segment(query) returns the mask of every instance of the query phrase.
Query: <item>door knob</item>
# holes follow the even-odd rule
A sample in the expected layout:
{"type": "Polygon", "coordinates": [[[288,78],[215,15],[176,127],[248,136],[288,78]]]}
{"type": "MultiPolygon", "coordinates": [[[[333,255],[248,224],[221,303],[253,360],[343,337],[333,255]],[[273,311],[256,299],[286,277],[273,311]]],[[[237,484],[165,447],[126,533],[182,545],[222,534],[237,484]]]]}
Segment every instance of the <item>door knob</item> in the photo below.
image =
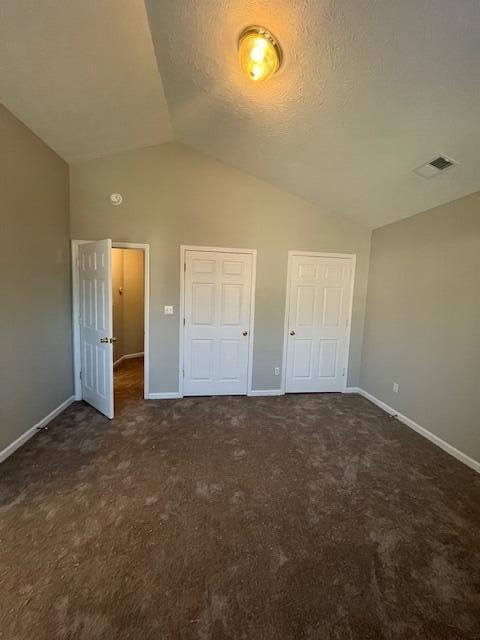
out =
{"type": "Polygon", "coordinates": [[[103,338],[100,338],[100,343],[107,343],[109,342],[109,338],[107,337],[103,338]]]}
{"type": "Polygon", "coordinates": [[[248,335],[248,331],[243,331],[243,336],[247,336],[248,335]]]}
{"type": "Polygon", "coordinates": [[[291,332],[290,330],[290,335],[293,336],[295,335],[295,331],[293,329],[291,332]]]}
{"type": "Polygon", "coordinates": [[[113,343],[117,341],[116,337],[113,337],[108,340],[110,341],[108,342],[113,343]]]}

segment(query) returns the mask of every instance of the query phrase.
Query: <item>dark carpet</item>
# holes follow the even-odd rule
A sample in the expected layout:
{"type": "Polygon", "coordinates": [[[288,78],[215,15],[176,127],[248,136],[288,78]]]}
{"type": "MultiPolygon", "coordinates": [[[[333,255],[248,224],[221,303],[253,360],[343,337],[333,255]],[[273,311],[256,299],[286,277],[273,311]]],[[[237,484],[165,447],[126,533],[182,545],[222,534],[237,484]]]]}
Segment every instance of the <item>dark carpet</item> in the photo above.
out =
{"type": "Polygon", "coordinates": [[[11,640],[182,640],[413,639],[471,640],[480,638],[480,477],[358,395],[325,394],[259,398],[227,397],[157,401],[141,401],[140,361],[130,360],[118,371],[117,416],[111,423],[84,403],[76,403],[0,467],[0,638],[11,640]]]}

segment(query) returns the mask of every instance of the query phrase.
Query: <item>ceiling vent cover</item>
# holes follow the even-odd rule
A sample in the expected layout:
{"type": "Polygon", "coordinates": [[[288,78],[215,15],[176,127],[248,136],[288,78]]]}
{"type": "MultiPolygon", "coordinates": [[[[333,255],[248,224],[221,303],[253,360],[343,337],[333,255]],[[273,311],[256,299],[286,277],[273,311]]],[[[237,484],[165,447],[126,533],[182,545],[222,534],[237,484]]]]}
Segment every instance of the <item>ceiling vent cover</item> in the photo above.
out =
{"type": "Polygon", "coordinates": [[[430,162],[429,164],[437,169],[441,171],[453,165],[453,162],[443,156],[440,156],[430,162]]]}
{"type": "Polygon", "coordinates": [[[441,155],[429,162],[413,170],[415,174],[425,178],[430,178],[453,166],[459,163],[454,160],[442,155],[441,155]]]}

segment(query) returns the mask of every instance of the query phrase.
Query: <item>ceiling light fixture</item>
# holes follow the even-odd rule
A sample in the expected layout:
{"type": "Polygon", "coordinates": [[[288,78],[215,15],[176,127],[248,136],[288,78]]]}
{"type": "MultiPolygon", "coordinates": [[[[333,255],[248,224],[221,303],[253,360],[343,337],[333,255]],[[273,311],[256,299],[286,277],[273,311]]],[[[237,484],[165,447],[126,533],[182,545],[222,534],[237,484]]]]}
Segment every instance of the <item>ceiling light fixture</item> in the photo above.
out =
{"type": "Polygon", "coordinates": [[[240,65],[245,74],[253,81],[263,81],[268,79],[276,73],[282,64],[282,51],[279,43],[273,34],[263,27],[257,26],[249,26],[241,33],[238,43],[238,50],[240,65]]]}

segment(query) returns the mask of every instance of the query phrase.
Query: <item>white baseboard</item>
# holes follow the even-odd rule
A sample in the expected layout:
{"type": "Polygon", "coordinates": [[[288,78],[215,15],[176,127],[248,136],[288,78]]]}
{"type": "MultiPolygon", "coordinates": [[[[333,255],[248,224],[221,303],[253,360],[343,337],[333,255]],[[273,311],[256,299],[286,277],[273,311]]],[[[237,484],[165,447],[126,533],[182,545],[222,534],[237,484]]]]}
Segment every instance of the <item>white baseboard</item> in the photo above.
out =
{"type": "MultiPolygon", "coordinates": [[[[183,395],[178,392],[163,392],[159,393],[148,393],[148,399],[154,400],[157,399],[174,399],[183,398],[183,395]]],[[[250,397],[265,396],[277,396],[284,395],[283,391],[279,389],[272,389],[270,390],[252,390],[246,394],[250,397]]]]}
{"type": "MultiPolygon", "coordinates": [[[[174,399],[183,398],[183,395],[178,392],[162,392],[158,393],[157,392],[148,394],[148,399],[152,400],[163,399],[174,399]]],[[[284,395],[283,391],[279,389],[273,389],[269,390],[253,390],[247,393],[248,397],[266,396],[277,396],[284,395]]]]}
{"type": "Polygon", "coordinates": [[[52,411],[46,416],[11,443],[0,452],[0,463],[2,462],[38,432],[39,429],[43,428],[75,401],[75,396],[72,395],[52,411]]]}
{"type": "Polygon", "coordinates": [[[268,389],[266,390],[251,390],[246,394],[250,397],[272,396],[277,396],[284,395],[284,392],[280,389],[268,389]]]}
{"type": "Polygon", "coordinates": [[[475,471],[480,473],[480,463],[431,432],[406,416],[398,412],[393,408],[363,389],[359,388],[358,393],[369,400],[389,414],[394,416],[401,422],[421,435],[426,438],[449,454],[475,471]]]}
{"type": "Polygon", "coordinates": [[[144,352],[137,352],[139,353],[126,354],[122,356],[113,363],[113,367],[114,367],[118,366],[121,362],[127,359],[142,357],[144,356],[144,352]]]}
{"type": "Polygon", "coordinates": [[[344,393],[361,393],[361,391],[359,387],[346,387],[344,391],[344,393]]]}
{"type": "Polygon", "coordinates": [[[148,399],[150,400],[169,399],[178,399],[183,397],[183,395],[178,392],[155,392],[153,393],[149,393],[148,395],[148,399]]]}

